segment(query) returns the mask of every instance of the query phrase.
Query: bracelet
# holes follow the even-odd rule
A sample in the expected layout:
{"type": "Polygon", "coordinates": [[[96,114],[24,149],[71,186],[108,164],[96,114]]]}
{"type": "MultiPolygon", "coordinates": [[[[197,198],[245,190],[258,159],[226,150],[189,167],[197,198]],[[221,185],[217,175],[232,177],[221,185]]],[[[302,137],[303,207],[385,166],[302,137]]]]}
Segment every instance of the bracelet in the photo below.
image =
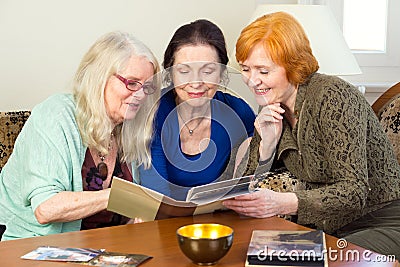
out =
{"type": "Polygon", "coordinates": [[[259,165],[261,166],[266,164],[270,162],[272,160],[275,153],[273,153],[268,159],[261,161],[259,161],[259,165]]]}

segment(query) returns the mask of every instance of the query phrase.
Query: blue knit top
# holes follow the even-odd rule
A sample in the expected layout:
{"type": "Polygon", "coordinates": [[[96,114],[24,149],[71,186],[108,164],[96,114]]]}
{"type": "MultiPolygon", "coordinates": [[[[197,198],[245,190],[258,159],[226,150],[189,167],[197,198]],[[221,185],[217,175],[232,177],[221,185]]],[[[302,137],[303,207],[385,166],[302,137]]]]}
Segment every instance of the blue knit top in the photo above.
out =
{"type": "Polygon", "coordinates": [[[164,89],[163,95],[160,101],[160,106],[155,119],[155,135],[151,145],[152,161],[152,168],[148,170],[144,170],[142,166],[139,170],[142,185],[160,192],[176,199],[184,199],[189,188],[195,186],[210,183],[216,180],[224,171],[229,161],[232,148],[239,144],[247,138],[253,135],[254,127],[255,114],[251,108],[244,100],[227,93],[217,91],[214,97],[211,101],[211,130],[210,141],[207,148],[203,152],[196,155],[187,155],[182,152],[180,138],[178,116],[176,108],[175,97],[173,90],[164,89]]]}

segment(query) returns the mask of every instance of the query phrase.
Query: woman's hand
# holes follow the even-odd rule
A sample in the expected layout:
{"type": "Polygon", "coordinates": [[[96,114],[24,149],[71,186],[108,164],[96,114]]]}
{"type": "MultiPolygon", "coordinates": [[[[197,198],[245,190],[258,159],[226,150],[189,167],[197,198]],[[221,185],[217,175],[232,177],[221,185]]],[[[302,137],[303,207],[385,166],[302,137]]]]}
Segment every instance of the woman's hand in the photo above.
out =
{"type": "Polygon", "coordinates": [[[285,193],[277,192],[267,189],[262,189],[252,193],[235,197],[234,199],[229,200],[225,200],[223,203],[224,206],[237,212],[244,215],[252,217],[261,218],[265,218],[274,216],[279,215],[296,214],[298,207],[298,201],[297,196],[293,193],[285,193]]]}
{"type": "Polygon", "coordinates": [[[285,111],[280,105],[280,103],[275,103],[263,107],[259,113],[256,119],[254,124],[257,131],[261,137],[262,141],[261,141],[259,150],[260,152],[260,160],[263,161],[269,159],[272,155],[280,138],[282,131],[282,121],[283,117],[282,115],[285,111]]]}

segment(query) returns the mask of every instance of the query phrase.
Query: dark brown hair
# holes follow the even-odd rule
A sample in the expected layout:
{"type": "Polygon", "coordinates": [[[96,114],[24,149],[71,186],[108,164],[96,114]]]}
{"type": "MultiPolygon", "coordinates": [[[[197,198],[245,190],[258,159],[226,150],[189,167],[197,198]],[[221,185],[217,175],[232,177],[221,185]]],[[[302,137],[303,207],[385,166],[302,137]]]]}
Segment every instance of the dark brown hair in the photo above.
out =
{"type": "Polygon", "coordinates": [[[177,29],[167,47],[164,54],[163,67],[166,69],[173,66],[174,60],[174,56],[177,50],[186,45],[197,45],[199,44],[208,45],[215,48],[217,52],[220,64],[226,65],[228,62],[228,58],[225,40],[224,36],[221,30],[218,26],[213,23],[205,19],[201,19],[184,25],[177,29]]]}

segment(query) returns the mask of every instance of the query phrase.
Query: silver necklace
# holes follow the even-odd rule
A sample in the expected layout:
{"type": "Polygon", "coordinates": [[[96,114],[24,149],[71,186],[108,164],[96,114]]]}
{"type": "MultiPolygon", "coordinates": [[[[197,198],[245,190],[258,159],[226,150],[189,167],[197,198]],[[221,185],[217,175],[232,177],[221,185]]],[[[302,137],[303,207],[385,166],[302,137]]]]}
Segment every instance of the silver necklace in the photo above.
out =
{"type": "Polygon", "coordinates": [[[189,127],[187,124],[187,123],[196,118],[189,119],[189,120],[185,122],[180,113],[178,109],[177,110],[178,115],[179,117],[182,121],[184,125],[187,129],[189,133],[190,136],[192,136],[194,132],[199,126],[206,116],[205,116],[208,111],[209,107],[208,105],[207,108],[203,115],[201,116],[199,121],[195,127],[191,129],[189,127]]]}

